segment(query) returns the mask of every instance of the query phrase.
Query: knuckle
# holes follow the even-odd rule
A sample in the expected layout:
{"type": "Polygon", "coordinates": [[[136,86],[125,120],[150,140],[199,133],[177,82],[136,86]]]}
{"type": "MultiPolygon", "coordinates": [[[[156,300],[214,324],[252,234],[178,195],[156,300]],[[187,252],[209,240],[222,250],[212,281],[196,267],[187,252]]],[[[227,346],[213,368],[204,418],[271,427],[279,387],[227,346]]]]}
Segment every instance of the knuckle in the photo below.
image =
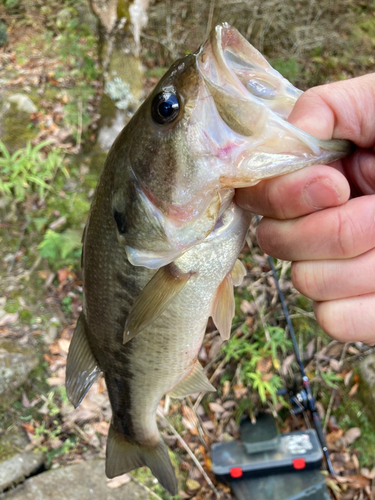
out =
{"type": "Polygon", "coordinates": [[[327,280],[325,279],[324,270],[321,265],[317,266],[312,262],[301,261],[292,263],[292,268],[291,275],[293,284],[298,291],[309,298],[315,300],[322,300],[326,297],[327,291],[327,280]]]}
{"type": "Polygon", "coordinates": [[[356,329],[356,325],[353,323],[353,319],[350,314],[347,314],[347,308],[345,307],[346,301],[339,301],[331,300],[333,301],[314,302],[314,311],[317,321],[324,332],[334,339],[342,342],[346,342],[351,338],[353,338],[353,333],[356,329]]]}
{"type": "Polygon", "coordinates": [[[336,217],[335,225],[336,231],[336,239],[338,250],[339,256],[346,258],[354,255],[354,251],[356,238],[356,234],[360,226],[358,226],[358,220],[354,221],[347,212],[344,215],[341,210],[337,210],[336,217]]]}

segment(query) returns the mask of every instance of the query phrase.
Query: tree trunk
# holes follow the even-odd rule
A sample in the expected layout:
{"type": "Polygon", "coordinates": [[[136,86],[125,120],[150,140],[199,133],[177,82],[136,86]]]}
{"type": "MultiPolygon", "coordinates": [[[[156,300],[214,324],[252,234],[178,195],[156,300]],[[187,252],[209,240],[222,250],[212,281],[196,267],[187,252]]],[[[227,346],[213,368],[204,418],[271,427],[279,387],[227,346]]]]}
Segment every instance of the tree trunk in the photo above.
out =
{"type": "Polygon", "coordinates": [[[98,142],[101,148],[105,150],[109,149],[112,143],[138,105],[142,94],[142,73],[140,61],[140,33],[147,23],[147,16],[146,11],[150,0],[89,0],[92,10],[99,20],[99,57],[103,74],[104,90],[100,107],[101,118],[99,123],[98,142]]]}

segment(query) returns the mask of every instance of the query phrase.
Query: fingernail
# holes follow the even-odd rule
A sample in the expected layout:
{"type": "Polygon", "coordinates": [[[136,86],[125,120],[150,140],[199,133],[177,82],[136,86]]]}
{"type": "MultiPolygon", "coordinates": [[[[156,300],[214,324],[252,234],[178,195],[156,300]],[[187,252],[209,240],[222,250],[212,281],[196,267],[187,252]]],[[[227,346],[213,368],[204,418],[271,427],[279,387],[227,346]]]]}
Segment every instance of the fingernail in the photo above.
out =
{"type": "Polygon", "coordinates": [[[304,191],[305,198],[308,204],[315,209],[322,209],[337,205],[340,201],[340,195],[336,187],[331,184],[330,180],[326,179],[318,179],[313,181],[312,181],[305,186],[304,191]]]}

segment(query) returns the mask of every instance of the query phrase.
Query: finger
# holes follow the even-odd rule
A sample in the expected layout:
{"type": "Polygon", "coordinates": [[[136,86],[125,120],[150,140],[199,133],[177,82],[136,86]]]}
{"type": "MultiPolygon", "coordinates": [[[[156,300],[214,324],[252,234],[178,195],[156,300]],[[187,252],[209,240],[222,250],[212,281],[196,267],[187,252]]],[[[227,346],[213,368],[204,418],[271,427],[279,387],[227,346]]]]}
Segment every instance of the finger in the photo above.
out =
{"type": "Polygon", "coordinates": [[[363,148],[373,147],[375,143],[375,74],[370,74],[358,78],[324,85],[307,90],[297,101],[288,119],[294,125],[321,139],[342,138],[351,140],[357,145],[363,148]]]}
{"type": "Polygon", "coordinates": [[[361,341],[371,345],[375,345],[375,293],[365,295],[332,301],[314,303],[314,312],[318,322],[322,329],[330,336],[342,342],[357,341],[361,341]]]}
{"type": "Polygon", "coordinates": [[[299,217],[321,209],[340,205],[348,200],[350,193],[349,185],[345,177],[337,169],[328,166],[318,165],[307,167],[302,170],[294,172],[288,175],[263,181],[252,187],[237,190],[235,200],[242,208],[264,216],[280,219],[287,219],[299,217]]]}
{"type": "Polygon", "coordinates": [[[258,243],[266,253],[280,259],[295,261],[351,258],[366,252],[375,247],[375,195],[371,196],[364,196],[350,200],[342,206],[330,208],[296,219],[280,221],[264,217],[257,228],[258,243]]]}
{"type": "Polygon", "coordinates": [[[339,299],[371,293],[375,293],[375,281],[369,278],[369,276],[375,276],[375,248],[353,259],[322,261],[306,261],[294,262],[292,265],[292,280],[296,289],[304,295],[316,301],[326,301],[339,299]]]}
{"type": "Polygon", "coordinates": [[[375,193],[375,153],[367,150],[358,150],[350,157],[342,160],[342,165],[348,177],[357,188],[359,192],[366,195],[375,193]]]}

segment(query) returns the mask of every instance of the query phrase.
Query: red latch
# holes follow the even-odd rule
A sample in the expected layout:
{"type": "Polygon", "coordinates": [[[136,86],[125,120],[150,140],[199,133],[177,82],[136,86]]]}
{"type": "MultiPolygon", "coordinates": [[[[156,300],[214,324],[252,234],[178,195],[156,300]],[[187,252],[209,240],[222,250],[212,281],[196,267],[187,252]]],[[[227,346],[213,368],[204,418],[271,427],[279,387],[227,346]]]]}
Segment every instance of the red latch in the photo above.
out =
{"type": "Polygon", "coordinates": [[[241,467],[235,467],[231,469],[230,470],[230,476],[233,478],[239,478],[243,476],[243,469],[242,471],[241,467]]]}
{"type": "Polygon", "coordinates": [[[305,459],[301,458],[298,458],[293,460],[293,465],[294,469],[299,470],[303,469],[307,466],[306,465],[305,459]]]}

